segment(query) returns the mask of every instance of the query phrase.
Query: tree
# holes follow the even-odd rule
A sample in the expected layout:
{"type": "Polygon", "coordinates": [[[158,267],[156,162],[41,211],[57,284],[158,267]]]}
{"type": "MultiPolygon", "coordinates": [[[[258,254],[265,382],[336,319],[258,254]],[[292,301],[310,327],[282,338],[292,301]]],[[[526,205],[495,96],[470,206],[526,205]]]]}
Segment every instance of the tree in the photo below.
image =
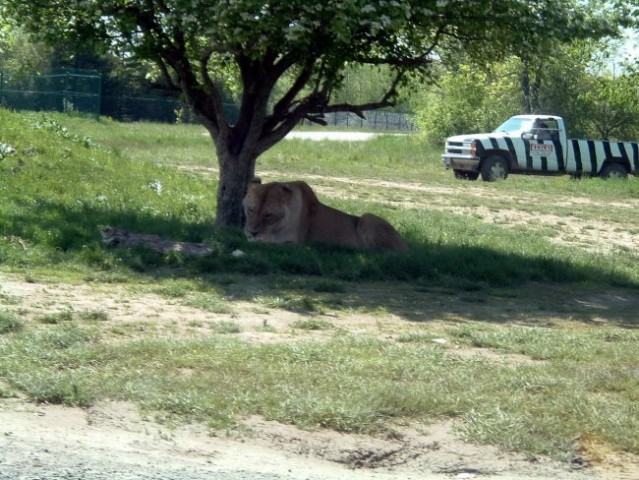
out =
{"type": "Polygon", "coordinates": [[[443,69],[437,81],[437,85],[414,97],[413,108],[420,135],[430,143],[442,144],[448,136],[464,133],[491,131],[510,116],[521,112],[523,96],[519,88],[518,78],[519,62],[512,57],[505,61],[491,63],[479,69],[476,65],[461,64],[449,69],[443,69]]]}
{"type": "Polygon", "coordinates": [[[277,143],[303,118],[322,125],[325,113],[345,111],[363,115],[363,111],[391,106],[397,101],[399,88],[412,77],[427,79],[432,67],[443,54],[439,47],[464,49],[482,55],[497,54],[517,45],[535,45],[543,33],[544,38],[563,38],[611,32],[616,25],[600,18],[591,17],[576,4],[567,0],[328,0],[35,0],[0,0],[10,14],[33,32],[54,43],[64,39],[79,42],[91,42],[156,62],[162,74],[166,87],[181,93],[210,134],[215,146],[220,170],[216,226],[239,226],[242,221],[241,201],[248,183],[254,175],[257,157],[277,143]],[[345,69],[353,64],[389,67],[392,75],[383,93],[374,101],[363,103],[336,101],[335,96],[343,82],[345,69]],[[225,116],[215,72],[230,71],[235,73],[241,85],[239,118],[232,124],[225,116]]]}
{"type": "Polygon", "coordinates": [[[536,106],[531,112],[525,87],[521,83],[522,71],[528,67],[517,57],[513,56],[503,61],[487,64],[483,70],[471,65],[456,65],[454,69],[445,70],[438,79],[437,86],[416,97],[414,109],[421,134],[431,143],[441,143],[449,136],[465,132],[490,131],[509,116],[525,112],[555,114],[563,117],[569,129],[569,136],[624,140],[636,138],[639,133],[639,90],[637,86],[638,73],[626,66],[617,66],[615,77],[611,73],[608,52],[615,45],[612,41],[576,41],[555,49],[553,57],[540,65],[536,77],[536,106]]]}
{"type": "Polygon", "coordinates": [[[587,119],[591,129],[595,130],[600,138],[607,139],[627,140],[635,138],[639,132],[639,91],[637,87],[637,75],[624,74],[617,77],[605,76],[593,77],[591,81],[591,88],[584,90],[580,99],[586,106],[588,113],[587,119]]]}

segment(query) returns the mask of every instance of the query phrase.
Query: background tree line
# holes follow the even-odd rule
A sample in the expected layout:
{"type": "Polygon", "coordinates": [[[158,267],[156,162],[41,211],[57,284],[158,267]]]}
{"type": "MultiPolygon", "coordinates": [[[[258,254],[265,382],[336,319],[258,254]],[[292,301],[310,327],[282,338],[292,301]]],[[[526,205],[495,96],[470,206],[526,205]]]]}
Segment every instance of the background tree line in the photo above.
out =
{"type": "MultiPolygon", "coordinates": [[[[523,113],[545,113],[563,116],[567,120],[571,136],[616,139],[639,139],[639,59],[619,58],[612,60],[621,48],[620,40],[577,40],[569,44],[556,46],[551,53],[533,63],[515,55],[488,63],[480,63],[462,55],[437,69],[434,82],[428,85],[414,84],[403,90],[403,99],[392,110],[413,113],[423,138],[432,143],[442,143],[447,136],[463,132],[489,131],[511,115],[523,113]]],[[[5,20],[0,26],[0,69],[10,73],[17,79],[61,68],[94,69],[103,74],[102,95],[113,98],[122,95],[152,98],[167,96],[156,84],[157,73],[152,63],[84,49],[80,50],[75,45],[61,44],[53,47],[34,39],[23,30],[5,20]]],[[[366,67],[354,65],[347,70],[343,87],[337,95],[341,101],[369,102],[381,95],[391,75],[387,67],[366,67]]],[[[226,82],[225,100],[230,103],[238,102],[238,79],[228,76],[226,82]]]]}
{"type": "Polygon", "coordinates": [[[411,101],[421,133],[428,141],[440,143],[448,136],[460,133],[491,131],[509,116],[526,113],[558,114],[566,119],[571,136],[578,137],[627,140],[639,139],[639,58],[625,58],[617,56],[622,49],[621,41],[613,39],[596,40],[579,40],[554,46],[546,54],[533,60],[516,54],[491,63],[478,63],[467,57],[463,57],[439,70],[436,84],[414,96],[411,101]]]}

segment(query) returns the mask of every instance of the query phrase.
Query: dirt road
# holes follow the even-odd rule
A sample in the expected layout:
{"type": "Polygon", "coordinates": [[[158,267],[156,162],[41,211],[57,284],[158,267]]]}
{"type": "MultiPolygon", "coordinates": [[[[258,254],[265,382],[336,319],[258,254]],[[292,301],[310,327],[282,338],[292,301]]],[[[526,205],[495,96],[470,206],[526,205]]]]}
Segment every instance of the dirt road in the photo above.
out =
{"type": "Polygon", "coordinates": [[[140,416],[133,406],[125,403],[106,402],[87,409],[25,403],[22,399],[0,400],[0,479],[41,480],[127,480],[131,479],[172,480],[332,480],[447,479],[572,480],[597,478],[590,474],[576,471],[552,462],[531,463],[512,455],[500,453],[495,448],[466,446],[453,438],[448,425],[438,425],[419,441],[415,438],[405,443],[405,453],[401,453],[402,445],[385,445],[383,441],[328,433],[299,432],[292,428],[254,419],[249,420],[254,432],[250,437],[212,437],[197,425],[171,429],[140,416]],[[380,463],[376,468],[367,467],[365,462],[380,463]],[[384,465],[384,456],[390,461],[384,465]]]}

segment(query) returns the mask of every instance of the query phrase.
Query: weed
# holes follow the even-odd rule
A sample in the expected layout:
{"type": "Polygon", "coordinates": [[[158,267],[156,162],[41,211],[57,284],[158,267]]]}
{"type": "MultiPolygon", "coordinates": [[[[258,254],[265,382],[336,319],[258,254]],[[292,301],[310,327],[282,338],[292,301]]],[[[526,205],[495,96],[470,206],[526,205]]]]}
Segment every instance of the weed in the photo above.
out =
{"type": "Polygon", "coordinates": [[[0,292],[0,303],[4,305],[17,305],[21,303],[22,299],[18,296],[0,292]]]}
{"type": "Polygon", "coordinates": [[[325,320],[316,318],[298,320],[292,323],[291,326],[294,329],[306,330],[315,331],[327,330],[333,328],[333,325],[329,322],[325,320]]]}
{"type": "Polygon", "coordinates": [[[232,308],[229,304],[229,302],[215,294],[211,293],[207,294],[203,293],[201,294],[194,294],[183,301],[184,305],[220,314],[230,314],[233,312],[232,308]]]}
{"type": "Polygon", "coordinates": [[[60,311],[55,313],[47,314],[36,318],[40,323],[49,324],[58,324],[62,322],[68,322],[73,320],[73,312],[68,310],[60,311]]]}
{"type": "Polygon", "coordinates": [[[24,321],[12,313],[8,312],[4,312],[0,311],[0,335],[13,332],[18,332],[24,328],[24,321]]]}
{"type": "Polygon", "coordinates": [[[78,313],[78,315],[82,320],[91,321],[107,321],[109,318],[108,314],[102,310],[83,310],[78,313]]]}
{"type": "Polygon", "coordinates": [[[241,333],[241,329],[240,325],[236,322],[232,321],[216,321],[211,324],[211,328],[214,333],[223,334],[234,334],[241,333]]]}
{"type": "Polygon", "coordinates": [[[79,344],[96,340],[97,336],[94,332],[83,328],[81,328],[74,324],[65,324],[39,333],[39,339],[42,343],[47,345],[52,348],[64,350],[79,344]]]}
{"type": "Polygon", "coordinates": [[[15,392],[11,390],[4,388],[1,384],[0,387],[0,399],[3,399],[14,398],[17,396],[15,392]]]}
{"type": "Polygon", "coordinates": [[[275,333],[278,331],[277,330],[274,326],[270,325],[267,319],[264,319],[262,324],[257,330],[257,331],[271,333],[275,333]]]}
{"type": "Polygon", "coordinates": [[[32,379],[27,380],[20,377],[15,377],[11,380],[15,385],[22,389],[33,401],[38,403],[61,404],[71,406],[79,406],[83,407],[88,406],[92,403],[93,397],[88,391],[84,389],[78,384],[71,381],[63,375],[48,374],[45,379],[38,376],[36,380],[32,379]]]}

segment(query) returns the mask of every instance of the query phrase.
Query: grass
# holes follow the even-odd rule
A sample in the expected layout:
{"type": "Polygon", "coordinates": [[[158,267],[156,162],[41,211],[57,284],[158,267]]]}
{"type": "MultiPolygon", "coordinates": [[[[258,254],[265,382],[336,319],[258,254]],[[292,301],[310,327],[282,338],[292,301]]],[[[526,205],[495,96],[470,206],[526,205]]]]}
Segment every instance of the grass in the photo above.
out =
{"type": "Polygon", "coordinates": [[[0,312],[0,334],[6,334],[11,332],[15,332],[19,331],[24,328],[24,321],[12,313],[8,312],[0,312]]]}
{"type": "MultiPolygon", "coordinates": [[[[637,451],[637,380],[634,369],[634,354],[626,348],[639,340],[636,334],[612,342],[596,332],[583,335],[529,330],[515,333],[515,341],[527,336],[545,362],[522,365],[497,364],[481,357],[462,358],[449,353],[434,343],[396,344],[367,337],[337,335],[327,343],[304,342],[252,346],[242,341],[219,337],[196,340],[140,340],[116,346],[94,342],[92,333],[78,328],[56,329],[51,334],[29,332],[2,348],[3,358],[27,360],[20,364],[5,360],[1,373],[13,386],[28,393],[34,400],[85,406],[99,396],[132,401],[165,416],[208,422],[213,429],[233,428],[238,416],[260,414],[266,418],[310,428],[333,428],[343,432],[382,433],[388,429],[388,421],[410,418],[426,421],[441,415],[463,417],[462,432],[470,438],[533,454],[547,454],[567,459],[584,427],[620,450],[637,451]],[[53,378],[46,382],[40,375],[56,367],[53,378]],[[579,346],[567,356],[566,344],[579,346]],[[181,369],[189,369],[190,376],[180,375],[181,369]]],[[[488,333],[508,351],[510,342],[495,329],[488,333]]]]}
{"type": "MultiPolygon", "coordinates": [[[[240,230],[221,232],[213,230],[216,185],[212,144],[201,127],[184,125],[126,124],[39,113],[19,114],[0,110],[0,142],[13,148],[0,159],[0,273],[34,282],[58,282],[158,295],[169,302],[232,319],[191,323],[209,328],[205,334],[184,338],[177,328],[161,336],[148,318],[145,327],[115,323],[102,305],[76,312],[55,304],[32,311],[14,294],[0,292],[0,398],[22,392],[34,401],[84,406],[103,398],[130,400],[166,419],[202,421],[217,430],[233,427],[242,417],[254,414],[306,428],[330,428],[346,432],[386,434],[397,424],[455,417],[460,433],[470,439],[536,455],[573,459],[593,437],[613,450],[639,454],[636,299],[639,291],[638,253],[633,244],[600,250],[590,247],[600,229],[611,227],[619,236],[638,234],[633,212],[639,201],[639,182],[574,181],[561,177],[512,177],[501,183],[460,182],[441,167],[440,150],[411,137],[388,137],[360,143],[321,143],[299,140],[284,141],[261,157],[258,169],[265,179],[306,178],[326,203],[357,213],[372,211],[389,219],[410,242],[409,254],[362,252],[342,248],[258,245],[246,242],[240,230]],[[104,249],[98,232],[106,225],[215,245],[216,253],[205,260],[158,254],[142,249],[104,249]],[[237,301],[302,317],[291,325],[297,338],[252,344],[243,340],[237,301]],[[324,310],[346,315],[363,311],[379,320],[381,336],[345,330],[338,318],[322,319],[324,310]],[[403,332],[384,335],[384,320],[392,315],[403,319],[403,332]],[[488,350],[500,358],[457,355],[453,349],[488,350]],[[238,258],[229,254],[238,248],[247,254],[238,258]]],[[[265,320],[260,330],[278,338],[277,330],[265,320]]]]}

